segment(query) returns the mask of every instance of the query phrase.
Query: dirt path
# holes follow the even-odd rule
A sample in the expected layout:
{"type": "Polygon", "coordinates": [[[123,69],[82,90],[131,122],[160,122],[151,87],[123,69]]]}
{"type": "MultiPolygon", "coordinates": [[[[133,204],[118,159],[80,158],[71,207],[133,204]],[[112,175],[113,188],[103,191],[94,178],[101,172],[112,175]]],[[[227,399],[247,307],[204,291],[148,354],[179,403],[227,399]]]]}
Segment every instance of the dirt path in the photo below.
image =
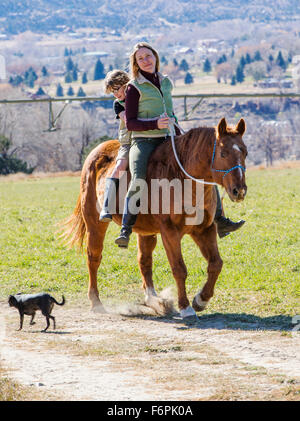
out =
{"type": "Polygon", "coordinates": [[[155,316],[124,316],[115,308],[111,308],[109,314],[95,314],[89,311],[88,306],[77,308],[67,305],[62,308],[54,307],[58,330],[40,333],[45,324],[43,316],[37,314],[35,326],[29,326],[29,317],[25,318],[23,331],[17,332],[19,317],[17,311],[9,308],[6,303],[0,303],[0,366],[6,370],[8,376],[26,386],[40,389],[63,400],[203,400],[213,399],[222,400],[247,399],[256,400],[299,400],[300,368],[300,333],[281,331],[279,325],[274,324],[270,327],[262,326],[243,318],[229,323],[224,315],[205,316],[197,325],[187,326],[176,316],[168,319],[155,316]]]}

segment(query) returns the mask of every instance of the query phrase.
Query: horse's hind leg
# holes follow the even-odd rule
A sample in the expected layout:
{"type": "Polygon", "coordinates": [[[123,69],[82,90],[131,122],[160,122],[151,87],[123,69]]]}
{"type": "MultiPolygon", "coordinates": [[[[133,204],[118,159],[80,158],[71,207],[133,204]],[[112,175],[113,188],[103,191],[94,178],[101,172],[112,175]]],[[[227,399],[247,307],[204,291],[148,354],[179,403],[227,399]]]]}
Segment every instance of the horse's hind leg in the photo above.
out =
{"type": "Polygon", "coordinates": [[[155,290],[152,277],[152,254],[155,247],[157,243],[157,235],[152,235],[146,236],[138,235],[138,262],[143,282],[143,286],[145,293],[145,304],[150,307],[154,309],[159,315],[164,315],[172,311],[173,309],[172,303],[168,300],[158,297],[155,290]]]}
{"type": "Polygon", "coordinates": [[[203,255],[208,262],[207,271],[208,274],[207,281],[200,292],[194,297],[193,303],[193,307],[196,311],[200,311],[204,310],[207,305],[209,300],[213,296],[215,284],[221,271],[223,263],[218,250],[216,235],[216,228],[213,224],[203,232],[200,233],[195,229],[191,235],[191,236],[195,242],[199,247],[203,255]]]}
{"type": "Polygon", "coordinates": [[[87,261],[89,276],[88,297],[91,303],[91,307],[93,311],[100,312],[105,312],[104,308],[99,298],[99,293],[97,285],[97,274],[102,258],[103,243],[108,225],[108,223],[101,222],[97,221],[96,223],[92,224],[87,224],[87,261]]]}

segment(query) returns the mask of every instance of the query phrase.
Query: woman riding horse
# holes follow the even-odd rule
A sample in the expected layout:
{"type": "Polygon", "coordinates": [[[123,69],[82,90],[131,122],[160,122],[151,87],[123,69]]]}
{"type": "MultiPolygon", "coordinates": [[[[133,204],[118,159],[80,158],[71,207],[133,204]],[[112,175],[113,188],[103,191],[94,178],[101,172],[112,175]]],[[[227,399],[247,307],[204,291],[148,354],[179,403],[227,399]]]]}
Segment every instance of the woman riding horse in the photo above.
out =
{"type": "MultiPolygon", "coordinates": [[[[130,205],[130,199],[136,195],[137,190],[141,196],[141,188],[137,184],[137,180],[146,180],[147,166],[149,157],[157,146],[169,138],[168,134],[169,120],[175,117],[173,109],[172,96],[171,94],[173,86],[170,80],[167,76],[163,76],[159,71],[160,62],[158,52],[147,43],[142,42],[135,45],[130,57],[131,74],[133,78],[128,85],[125,102],[126,122],[128,130],[132,132],[132,143],[129,155],[129,165],[131,176],[131,182],[125,199],[121,231],[119,236],[115,242],[121,247],[127,248],[132,228],[136,221],[137,217],[137,212],[131,212],[130,205]]],[[[245,221],[233,222],[230,219],[223,216],[222,206],[219,193],[216,187],[217,195],[217,209],[215,219],[219,236],[222,237],[239,228],[243,225],[245,221]]],[[[176,127],[176,134],[181,134],[176,127]]]]}

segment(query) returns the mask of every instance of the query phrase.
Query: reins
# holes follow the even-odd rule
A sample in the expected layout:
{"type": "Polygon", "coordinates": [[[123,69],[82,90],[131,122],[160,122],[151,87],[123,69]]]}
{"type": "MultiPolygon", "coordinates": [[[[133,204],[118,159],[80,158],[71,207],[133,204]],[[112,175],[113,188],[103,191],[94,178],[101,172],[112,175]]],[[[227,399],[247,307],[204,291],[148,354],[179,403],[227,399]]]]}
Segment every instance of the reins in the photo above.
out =
{"type": "MultiPolygon", "coordinates": [[[[217,185],[217,183],[213,182],[209,182],[204,180],[195,178],[188,173],[187,172],[182,165],[177,154],[175,145],[175,141],[174,136],[175,130],[174,126],[178,127],[180,131],[184,134],[185,132],[179,125],[178,123],[174,122],[175,123],[171,122],[169,124],[169,128],[174,155],[179,166],[185,175],[194,181],[202,184],[211,185],[217,185]]],[[[243,170],[245,173],[246,169],[246,168],[241,165],[237,165],[227,170],[221,170],[213,168],[214,158],[215,160],[216,143],[216,139],[215,139],[212,159],[211,166],[211,171],[219,172],[223,172],[224,173],[223,178],[229,173],[235,169],[239,168],[243,170]]]]}

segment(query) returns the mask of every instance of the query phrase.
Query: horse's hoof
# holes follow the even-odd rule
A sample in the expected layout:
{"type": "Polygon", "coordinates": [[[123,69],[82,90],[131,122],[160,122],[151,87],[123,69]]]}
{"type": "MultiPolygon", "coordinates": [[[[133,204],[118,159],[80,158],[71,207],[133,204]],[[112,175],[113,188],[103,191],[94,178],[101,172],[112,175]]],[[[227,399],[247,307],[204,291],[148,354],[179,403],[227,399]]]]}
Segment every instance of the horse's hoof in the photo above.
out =
{"type": "Polygon", "coordinates": [[[92,312],[100,314],[104,314],[107,313],[105,309],[102,305],[94,305],[96,306],[92,306],[91,309],[92,312]]]}
{"type": "Polygon", "coordinates": [[[194,310],[191,306],[188,306],[187,308],[180,310],[180,314],[184,322],[188,324],[192,324],[199,321],[199,320],[194,310]]]}
{"type": "Polygon", "coordinates": [[[198,312],[205,310],[206,307],[208,303],[208,301],[205,301],[201,300],[200,294],[198,300],[197,298],[198,296],[196,295],[193,300],[192,305],[193,309],[198,312]]]}

